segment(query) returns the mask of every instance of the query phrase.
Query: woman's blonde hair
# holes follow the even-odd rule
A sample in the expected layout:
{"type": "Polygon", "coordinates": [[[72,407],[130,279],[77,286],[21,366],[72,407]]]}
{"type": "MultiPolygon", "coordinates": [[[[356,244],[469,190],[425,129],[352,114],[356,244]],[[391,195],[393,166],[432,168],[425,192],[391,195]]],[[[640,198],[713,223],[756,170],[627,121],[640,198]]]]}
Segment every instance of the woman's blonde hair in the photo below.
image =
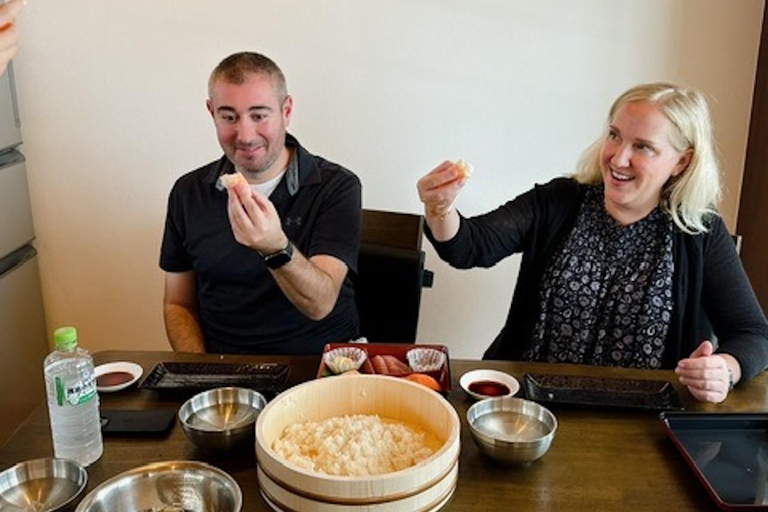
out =
{"type": "MultiPolygon", "coordinates": [[[[608,123],[612,121],[619,108],[627,103],[642,102],[654,104],[674,126],[671,143],[678,152],[692,150],[692,158],[687,168],[677,176],[670,178],[661,191],[660,207],[670,215],[677,226],[686,233],[700,233],[708,230],[704,220],[708,214],[717,214],[716,208],[721,196],[720,171],[714,144],[711,118],[707,101],[701,92],[667,83],[654,83],[635,86],[616,99],[609,112],[608,123]]],[[[580,159],[573,177],[580,183],[596,185],[602,183],[603,166],[601,157],[605,134],[585,150],[580,159]]]]}

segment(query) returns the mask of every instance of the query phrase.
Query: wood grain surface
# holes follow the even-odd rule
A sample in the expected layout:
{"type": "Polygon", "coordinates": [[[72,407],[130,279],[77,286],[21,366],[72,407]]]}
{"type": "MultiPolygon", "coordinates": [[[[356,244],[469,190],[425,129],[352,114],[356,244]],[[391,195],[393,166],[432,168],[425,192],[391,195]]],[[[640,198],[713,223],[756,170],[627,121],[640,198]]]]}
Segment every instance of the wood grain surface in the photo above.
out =
{"type": "MultiPolygon", "coordinates": [[[[525,373],[544,373],[632,378],[675,381],[674,373],[667,371],[650,371],[525,363],[455,360],[451,364],[452,390],[447,397],[458,413],[462,424],[458,488],[444,510],[459,511],[635,511],[712,511],[717,510],[667,436],[656,412],[554,406],[550,407],[560,423],[549,453],[527,467],[504,467],[486,458],[477,450],[466,423],[466,411],[473,402],[458,385],[458,380],[465,371],[478,368],[490,368],[508,372],[522,382],[525,373]]],[[[221,468],[237,480],[243,491],[244,511],[265,511],[270,510],[259,494],[256,472],[255,450],[251,449],[220,455],[203,452],[190,443],[177,423],[167,436],[142,438],[106,437],[103,457],[88,468],[89,478],[88,490],[122,472],[150,462],[173,460],[200,460],[221,468]]],[[[108,351],[95,354],[96,364],[125,360],[141,364],[146,374],[160,361],[285,362],[292,366],[288,386],[314,378],[320,361],[318,356],[226,356],[181,354],[169,352],[108,351]]],[[[46,406],[42,403],[0,449],[0,470],[27,459],[53,456],[46,406]]],[[[718,412],[766,412],[768,408],[768,377],[764,374],[733,391],[725,403],[718,405],[696,403],[683,387],[675,385],[687,410],[718,412]]],[[[132,386],[124,391],[101,395],[102,408],[117,409],[179,408],[184,397],[164,395],[132,386]]]]}

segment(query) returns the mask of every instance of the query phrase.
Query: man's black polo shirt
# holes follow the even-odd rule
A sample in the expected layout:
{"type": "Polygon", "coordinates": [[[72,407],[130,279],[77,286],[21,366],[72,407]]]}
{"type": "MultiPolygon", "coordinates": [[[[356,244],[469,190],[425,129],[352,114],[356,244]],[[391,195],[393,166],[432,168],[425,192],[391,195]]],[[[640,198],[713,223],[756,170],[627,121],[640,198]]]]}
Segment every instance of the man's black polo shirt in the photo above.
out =
{"type": "Polygon", "coordinates": [[[170,194],[160,261],[161,269],[170,272],[194,271],[196,276],[198,311],[207,351],[216,353],[319,354],[327,342],[345,341],[358,336],[359,324],[350,273],[356,272],[361,226],[361,186],[357,177],[347,169],[307,152],[293,136],[287,135],[285,145],[293,150],[298,166],[291,165],[270,197],[281,219],[283,229],[289,239],[307,258],[321,254],[335,256],[350,268],[332,313],[322,320],[315,322],[304,315],[289,302],[256,252],[238,243],[234,238],[227,213],[227,192],[216,188],[218,175],[234,170],[226,156],[181,177],[175,184],[170,194]]]}

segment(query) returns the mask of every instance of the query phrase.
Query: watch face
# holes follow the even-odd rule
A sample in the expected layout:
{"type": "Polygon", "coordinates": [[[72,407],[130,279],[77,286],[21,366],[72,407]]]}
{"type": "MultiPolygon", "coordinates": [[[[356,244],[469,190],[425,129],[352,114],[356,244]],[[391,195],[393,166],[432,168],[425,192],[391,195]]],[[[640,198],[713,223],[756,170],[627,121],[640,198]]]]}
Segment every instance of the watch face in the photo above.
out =
{"type": "Polygon", "coordinates": [[[265,260],[266,266],[271,269],[276,269],[281,267],[287,263],[291,260],[291,254],[290,254],[285,251],[278,253],[265,260]]]}
{"type": "Polygon", "coordinates": [[[292,259],[293,251],[293,245],[289,242],[286,248],[276,253],[270,255],[265,258],[264,261],[267,267],[271,269],[277,269],[281,267],[287,263],[292,259]]]}

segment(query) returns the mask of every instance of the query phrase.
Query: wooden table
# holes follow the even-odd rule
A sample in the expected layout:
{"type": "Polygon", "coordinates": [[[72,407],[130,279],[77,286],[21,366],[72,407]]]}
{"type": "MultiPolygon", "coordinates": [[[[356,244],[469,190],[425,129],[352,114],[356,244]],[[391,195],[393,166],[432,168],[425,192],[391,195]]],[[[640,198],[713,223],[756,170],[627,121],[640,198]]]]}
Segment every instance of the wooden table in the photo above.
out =
{"type": "MultiPolygon", "coordinates": [[[[559,422],[559,428],[548,454],[529,466],[514,468],[499,466],[479,453],[466,425],[466,411],[472,402],[458,386],[458,377],[468,370],[481,367],[507,371],[521,380],[526,372],[574,374],[674,380],[673,372],[665,372],[524,363],[453,360],[451,366],[453,381],[448,399],[456,408],[462,421],[461,450],[458,488],[445,510],[460,511],[619,511],[707,511],[716,509],[666,435],[656,413],[551,407],[559,422]]],[[[189,441],[177,423],[166,438],[105,437],[104,453],[101,459],[89,467],[89,490],[112,476],[150,462],[172,460],[200,460],[220,467],[236,479],[243,490],[244,511],[269,511],[259,494],[253,449],[226,455],[212,455],[199,450],[189,441]]],[[[166,352],[109,351],[95,354],[96,364],[121,360],[136,361],[148,372],[160,361],[286,362],[293,367],[288,386],[314,378],[320,357],[256,356],[204,356],[166,352]]],[[[0,470],[24,460],[53,456],[46,406],[43,402],[0,450],[0,470]]],[[[763,374],[752,382],[733,391],[726,402],[717,406],[695,402],[683,388],[677,388],[688,410],[707,411],[768,411],[768,375],[763,374]]],[[[158,407],[177,408],[181,403],[147,390],[132,389],[100,396],[103,408],[149,409],[158,407]]]]}

